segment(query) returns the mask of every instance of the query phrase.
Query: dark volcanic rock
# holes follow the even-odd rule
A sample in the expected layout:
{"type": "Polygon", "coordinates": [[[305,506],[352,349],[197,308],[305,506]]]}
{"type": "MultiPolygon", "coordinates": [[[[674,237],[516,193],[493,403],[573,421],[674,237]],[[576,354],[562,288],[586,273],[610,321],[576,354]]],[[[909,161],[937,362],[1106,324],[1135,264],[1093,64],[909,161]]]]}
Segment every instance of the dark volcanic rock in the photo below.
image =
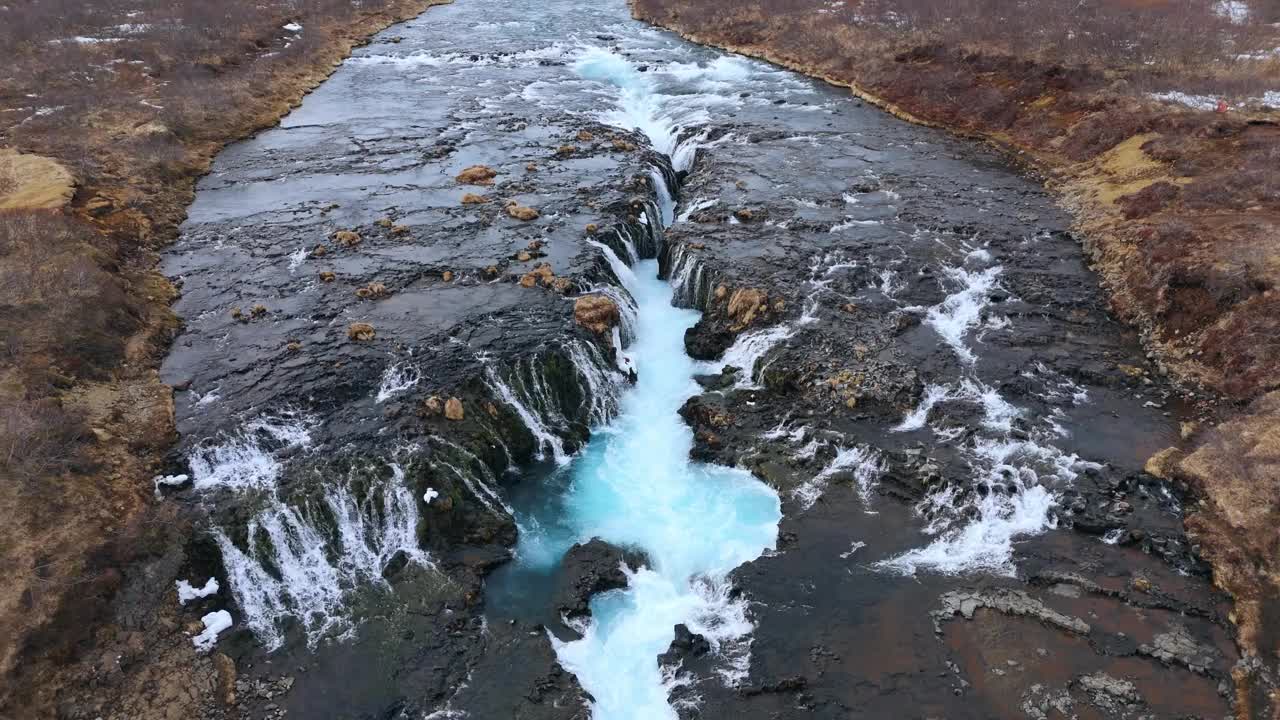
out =
{"type": "Polygon", "coordinates": [[[733,344],[736,335],[721,323],[717,322],[708,316],[704,316],[691,328],[685,331],[685,347],[688,354],[695,359],[702,360],[714,360],[719,358],[724,354],[725,350],[733,344]]]}
{"type": "Polygon", "coordinates": [[[648,559],[643,552],[614,546],[596,537],[586,543],[574,545],[566,554],[563,560],[554,596],[554,606],[562,613],[571,618],[589,614],[589,600],[595,595],[609,590],[627,587],[627,578],[621,567],[624,564],[633,569],[649,566],[648,559]]]}
{"type": "Polygon", "coordinates": [[[675,628],[675,636],[666,652],[658,656],[659,665],[665,666],[677,666],[682,664],[686,659],[703,657],[712,650],[710,644],[702,635],[694,633],[684,624],[677,624],[675,628]]]}

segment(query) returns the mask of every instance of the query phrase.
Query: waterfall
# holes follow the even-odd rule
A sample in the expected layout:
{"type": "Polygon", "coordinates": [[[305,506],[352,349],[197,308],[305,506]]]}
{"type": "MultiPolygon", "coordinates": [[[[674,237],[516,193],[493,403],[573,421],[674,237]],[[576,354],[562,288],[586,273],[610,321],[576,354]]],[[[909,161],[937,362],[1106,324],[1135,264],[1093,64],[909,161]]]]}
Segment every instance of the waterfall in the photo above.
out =
{"type": "MultiPolygon", "coordinates": [[[[578,340],[569,340],[557,351],[547,350],[514,361],[504,374],[491,364],[485,367],[486,382],[498,399],[514,411],[535,439],[537,460],[545,459],[548,447],[557,465],[567,465],[572,458],[565,442],[566,438],[574,440],[595,424],[606,422],[616,412],[621,376],[613,371],[599,350],[592,345],[578,340]],[[562,361],[566,363],[580,398],[564,397],[547,375],[555,364],[562,361]]],[[[620,261],[607,246],[593,242],[604,251],[611,261],[619,266],[615,271],[634,277],[629,267],[620,261]]]]}
{"type": "Polygon", "coordinates": [[[399,464],[389,464],[391,477],[382,479],[374,468],[353,470],[344,483],[324,487],[323,508],[310,506],[296,507],[273,495],[247,525],[245,550],[235,543],[223,528],[212,530],[234,595],[246,624],[269,651],[284,644],[284,622],[291,617],[301,625],[310,646],[327,635],[352,630],[352,623],[344,609],[345,596],[354,588],[370,583],[383,584],[382,571],[397,554],[403,553],[408,560],[426,568],[432,565],[429,555],[418,547],[417,532],[419,517],[417,503],[404,482],[405,474],[399,464]]]}
{"type": "Polygon", "coordinates": [[[568,464],[570,458],[564,447],[563,440],[545,424],[541,416],[530,408],[531,403],[527,404],[528,392],[517,393],[491,366],[486,368],[486,375],[490,386],[502,401],[515,411],[525,426],[533,435],[538,445],[534,456],[539,460],[544,460],[547,447],[551,449],[552,457],[557,464],[562,465],[568,464]]]}

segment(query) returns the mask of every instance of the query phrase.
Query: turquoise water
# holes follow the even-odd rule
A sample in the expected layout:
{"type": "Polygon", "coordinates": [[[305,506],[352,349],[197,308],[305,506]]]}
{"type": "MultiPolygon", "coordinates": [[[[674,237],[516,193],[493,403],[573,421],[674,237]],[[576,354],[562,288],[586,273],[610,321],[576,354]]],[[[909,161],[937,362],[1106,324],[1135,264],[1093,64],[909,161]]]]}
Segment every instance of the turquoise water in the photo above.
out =
{"type": "Polygon", "coordinates": [[[518,518],[522,529],[516,563],[529,571],[552,568],[573,543],[595,537],[646,551],[653,566],[630,576],[630,588],[598,596],[592,603],[593,619],[577,642],[553,642],[560,661],[594,698],[593,717],[603,720],[674,718],[666,699],[668,679],[662,677],[655,657],[667,649],[679,622],[706,636],[722,657],[724,676],[731,681],[745,671],[751,626],[742,599],[730,599],[727,572],[773,548],[781,515],[778,494],[743,471],[690,462],[693,433],[677,413],[682,404],[699,390],[693,379],[697,364],[683,350],[683,332],[697,321],[698,312],[671,306],[671,286],[657,278],[656,261],[642,261],[624,281],[639,305],[636,341],[627,349],[639,369],[639,382],[624,393],[619,414],[608,426],[598,429],[583,452],[564,471],[570,475],[562,496],[552,505],[518,518]]]}

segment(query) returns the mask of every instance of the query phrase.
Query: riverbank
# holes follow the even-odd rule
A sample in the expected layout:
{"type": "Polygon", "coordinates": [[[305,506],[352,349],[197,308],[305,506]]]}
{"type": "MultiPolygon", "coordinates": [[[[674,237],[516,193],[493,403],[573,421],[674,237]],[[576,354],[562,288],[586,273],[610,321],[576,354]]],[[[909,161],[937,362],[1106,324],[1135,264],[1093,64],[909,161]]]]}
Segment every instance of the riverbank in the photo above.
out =
{"type": "MultiPolygon", "coordinates": [[[[1280,547],[1272,530],[1280,513],[1280,470],[1275,461],[1277,388],[1280,384],[1280,254],[1273,241],[1280,224],[1277,157],[1280,152],[1280,116],[1259,106],[1219,114],[1162,102],[1130,88],[1116,73],[1083,65],[1066,66],[964,47],[921,42],[919,37],[894,37],[834,20],[829,9],[766,13],[757,5],[725,9],[695,0],[634,0],[633,15],[701,43],[759,58],[851,89],[856,95],[902,118],[994,143],[1040,174],[1074,213],[1078,234],[1111,295],[1113,313],[1138,328],[1160,372],[1177,380],[1202,420],[1184,425],[1182,446],[1157,454],[1148,465],[1149,472],[1188,484],[1201,500],[1186,524],[1214,569],[1215,582],[1234,596],[1237,639],[1244,654],[1274,665],[1280,652],[1275,632],[1280,574],[1280,547]]],[[[1237,671],[1237,706],[1245,716],[1263,715],[1270,688],[1258,681],[1246,661],[1237,671]]]]}
{"type": "MultiPolygon", "coordinates": [[[[0,564],[10,581],[0,593],[0,686],[0,713],[13,717],[48,716],[60,685],[114,674],[99,662],[117,646],[130,648],[112,664],[145,664],[164,647],[190,654],[189,641],[143,640],[125,618],[146,615],[115,612],[123,568],[163,555],[187,530],[180,509],[154,504],[152,477],[161,472],[175,435],[172,392],[156,371],[180,323],[169,308],[178,291],[156,271],[159,250],[175,238],[196,185],[221,147],[275,124],[372,34],[448,0],[388,0],[353,9],[349,3],[218,3],[214,7],[140,3],[133,11],[35,6],[4,9],[3,45],[9,58],[0,105],[0,322],[6,350],[0,362],[0,464],[10,481],[0,485],[0,564]]],[[[158,713],[178,706],[172,699],[156,695],[158,713]]],[[[211,685],[189,693],[193,702],[216,691],[211,685]]]]}

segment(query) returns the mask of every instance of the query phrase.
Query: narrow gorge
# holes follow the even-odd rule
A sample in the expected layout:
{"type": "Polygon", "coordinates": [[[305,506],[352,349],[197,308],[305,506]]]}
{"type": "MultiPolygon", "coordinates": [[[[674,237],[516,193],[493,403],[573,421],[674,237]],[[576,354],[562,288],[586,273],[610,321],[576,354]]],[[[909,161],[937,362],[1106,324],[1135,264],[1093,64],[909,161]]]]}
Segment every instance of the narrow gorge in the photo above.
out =
{"type": "Polygon", "coordinates": [[[1147,361],[1133,332],[1108,314],[1106,299],[1053,199],[994,151],[895,119],[840,90],[786,70],[696,45],[633,20],[622,2],[456,0],[375,36],[276,128],[226,149],[201,184],[181,237],[163,259],[185,325],[161,371],[175,392],[181,441],[155,493],[198,518],[198,531],[156,565],[166,586],[138,588],[201,629],[194,645],[218,667],[237,704],[268,717],[493,718],[1052,717],[1227,717],[1234,706],[1231,609],[1182,529],[1183,490],[1144,472],[1144,460],[1177,438],[1187,410],[1147,361]],[[166,578],[181,578],[181,607],[166,578]]]}

